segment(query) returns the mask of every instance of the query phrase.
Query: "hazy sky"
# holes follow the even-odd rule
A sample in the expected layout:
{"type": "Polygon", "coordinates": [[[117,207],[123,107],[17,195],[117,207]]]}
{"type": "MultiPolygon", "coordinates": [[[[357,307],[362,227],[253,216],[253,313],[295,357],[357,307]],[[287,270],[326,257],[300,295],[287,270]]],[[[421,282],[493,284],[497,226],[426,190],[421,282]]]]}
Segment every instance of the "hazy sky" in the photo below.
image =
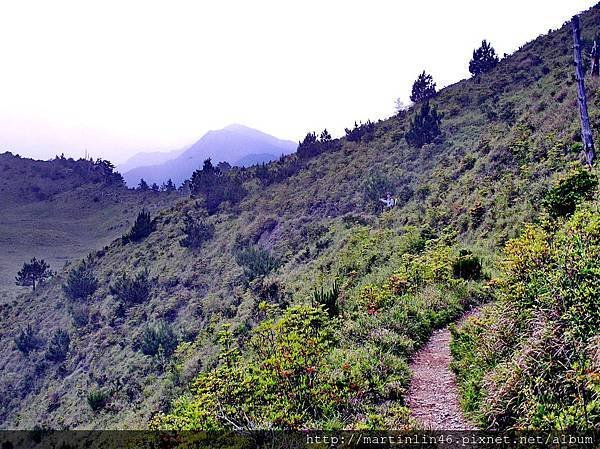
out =
{"type": "Polygon", "coordinates": [[[551,28],[557,28],[574,13],[594,5],[594,0],[455,0],[451,1],[313,0],[170,1],[0,0],[0,152],[11,151],[28,157],[47,158],[62,152],[79,158],[87,150],[93,156],[121,162],[140,150],[173,150],[191,143],[211,129],[217,129],[232,123],[242,123],[282,138],[298,140],[309,130],[327,128],[338,136],[356,120],[385,118],[393,113],[395,97],[407,99],[412,81],[423,68],[432,74],[440,87],[468,77],[468,63],[473,49],[486,37],[502,56],[551,28]]]}

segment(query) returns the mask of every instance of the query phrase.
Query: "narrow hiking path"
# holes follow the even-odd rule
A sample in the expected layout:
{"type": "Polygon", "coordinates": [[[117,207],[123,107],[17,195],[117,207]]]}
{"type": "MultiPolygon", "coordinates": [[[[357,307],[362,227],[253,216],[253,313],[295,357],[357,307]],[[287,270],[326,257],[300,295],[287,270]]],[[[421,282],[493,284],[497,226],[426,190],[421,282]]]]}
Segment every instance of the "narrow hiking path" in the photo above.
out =
{"type": "MultiPolygon", "coordinates": [[[[426,345],[417,352],[410,363],[410,367],[412,374],[411,384],[406,396],[407,406],[412,410],[412,415],[424,429],[439,430],[473,430],[477,428],[465,418],[460,407],[458,390],[454,373],[450,368],[450,363],[452,359],[449,345],[451,337],[449,327],[445,327],[434,332],[426,345]]],[[[466,318],[477,313],[477,309],[467,312],[460,318],[457,324],[463,323],[466,318]]]]}

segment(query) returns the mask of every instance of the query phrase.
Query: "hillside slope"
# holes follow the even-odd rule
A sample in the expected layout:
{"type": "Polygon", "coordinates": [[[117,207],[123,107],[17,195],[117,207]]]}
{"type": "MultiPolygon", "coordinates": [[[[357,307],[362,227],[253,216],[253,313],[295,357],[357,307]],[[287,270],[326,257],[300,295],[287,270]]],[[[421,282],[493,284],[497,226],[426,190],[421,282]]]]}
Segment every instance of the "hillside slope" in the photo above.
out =
{"type": "MultiPolygon", "coordinates": [[[[218,368],[196,382],[201,402],[204,387],[218,387],[222,378],[242,379],[246,369],[265,374],[262,394],[272,394],[268,381],[291,375],[320,375],[320,363],[327,367],[312,394],[331,393],[310,416],[291,414],[288,402],[276,410],[254,409],[258,424],[287,426],[402,427],[409,422],[401,401],[409,381],[405,361],[433,330],[459,315],[463,309],[489,299],[492,294],[485,275],[469,278],[453,269],[470,251],[483,259],[485,273],[494,275],[497,250],[538,214],[542,200],[553,179],[581,160],[575,86],[572,74],[570,29],[565,26],[529,43],[480,78],[461,81],[442,90],[432,102],[443,115],[441,137],[419,149],[407,145],[405,138],[414,110],[376,123],[370,136],[355,143],[342,138],[332,149],[310,159],[292,155],[260,169],[240,171],[246,195],[237,204],[222,203],[217,213],[209,216],[200,198],[188,198],[155,215],[155,230],[140,243],[116,240],[86,260],[100,285],[89,299],[76,303],[66,298],[61,286],[73,264],[40,290],[2,308],[3,327],[0,331],[0,393],[1,427],[29,428],[41,424],[56,428],[144,428],[158,411],[158,426],[185,428],[195,424],[216,425],[211,415],[190,416],[185,394],[170,407],[172,400],[189,390],[189,383],[200,371],[218,368]],[[280,353],[262,355],[260,337],[283,329],[307,338],[321,351],[310,355],[318,364],[273,373],[259,363],[262,359],[280,362],[280,353]],[[143,277],[148,272],[150,294],[141,301],[124,306],[117,293],[122,275],[143,277]],[[180,244],[187,215],[214,226],[214,236],[194,251],[180,244]],[[42,349],[60,327],[70,334],[70,344],[64,360],[50,361],[42,349]],[[25,354],[17,350],[12,340],[29,324],[36,325],[44,346],[25,354]],[[332,320],[325,316],[329,309],[313,306],[331,290],[342,308],[332,320]],[[395,209],[381,214],[378,197],[390,190],[400,201],[395,209]],[[241,349],[221,356],[225,363],[219,366],[219,341],[241,349]],[[154,338],[163,343],[155,353],[143,345],[154,338]],[[304,335],[313,325],[324,333],[304,335]],[[339,409],[340,399],[356,408],[339,409]],[[237,364],[227,357],[242,357],[245,362],[237,364]]],[[[581,16],[586,46],[600,24],[600,9],[596,7],[581,16]]],[[[599,80],[589,80],[590,108],[596,134],[600,109],[599,80]]],[[[276,341],[275,350],[298,352],[298,341],[276,341]]],[[[232,405],[233,410],[260,402],[261,397],[244,397],[232,405]]],[[[248,385],[239,383],[236,391],[248,391],[248,385]]]]}
{"type": "Polygon", "coordinates": [[[0,155],[0,251],[0,303],[12,301],[19,290],[15,283],[15,275],[24,263],[34,257],[45,259],[54,270],[61,269],[67,261],[83,257],[91,250],[104,246],[123,233],[131,224],[139,209],[145,207],[153,211],[171,204],[177,196],[154,192],[143,192],[128,190],[117,173],[113,173],[111,167],[89,161],[58,158],[48,161],[36,161],[5,153],[0,155]]]}

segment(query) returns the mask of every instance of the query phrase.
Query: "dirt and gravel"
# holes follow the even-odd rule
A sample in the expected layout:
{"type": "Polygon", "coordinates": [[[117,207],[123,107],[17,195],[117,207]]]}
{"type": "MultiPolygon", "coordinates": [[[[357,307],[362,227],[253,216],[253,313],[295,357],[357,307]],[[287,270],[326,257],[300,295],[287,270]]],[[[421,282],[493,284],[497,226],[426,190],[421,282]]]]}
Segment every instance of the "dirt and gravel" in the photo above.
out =
{"type": "MultiPolygon", "coordinates": [[[[477,428],[465,418],[460,407],[458,391],[455,376],[450,368],[451,354],[449,345],[451,336],[449,328],[447,327],[435,331],[424,347],[416,353],[410,364],[412,375],[411,385],[406,397],[408,407],[411,409],[413,418],[425,429],[438,430],[473,430],[477,428]]],[[[473,315],[477,311],[469,311],[459,321],[459,325],[469,316],[473,315]]]]}

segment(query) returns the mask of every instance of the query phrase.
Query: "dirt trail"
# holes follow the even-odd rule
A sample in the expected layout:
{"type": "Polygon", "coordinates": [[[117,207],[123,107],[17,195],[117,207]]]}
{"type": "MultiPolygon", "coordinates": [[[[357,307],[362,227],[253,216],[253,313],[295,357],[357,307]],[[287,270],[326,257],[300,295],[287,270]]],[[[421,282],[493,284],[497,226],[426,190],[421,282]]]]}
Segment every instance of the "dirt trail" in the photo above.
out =
{"type": "MultiPolygon", "coordinates": [[[[475,426],[465,419],[459,404],[459,398],[455,376],[450,368],[451,356],[449,344],[451,335],[447,327],[435,331],[428,342],[420,351],[416,353],[410,364],[413,377],[406,398],[408,407],[412,410],[412,415],[424,429],[441,430],[476,430],[475,426]]],[[[459,321],[459,325],[468,317],[476,313],[476,311],[469,311],[459,321]]]]}

